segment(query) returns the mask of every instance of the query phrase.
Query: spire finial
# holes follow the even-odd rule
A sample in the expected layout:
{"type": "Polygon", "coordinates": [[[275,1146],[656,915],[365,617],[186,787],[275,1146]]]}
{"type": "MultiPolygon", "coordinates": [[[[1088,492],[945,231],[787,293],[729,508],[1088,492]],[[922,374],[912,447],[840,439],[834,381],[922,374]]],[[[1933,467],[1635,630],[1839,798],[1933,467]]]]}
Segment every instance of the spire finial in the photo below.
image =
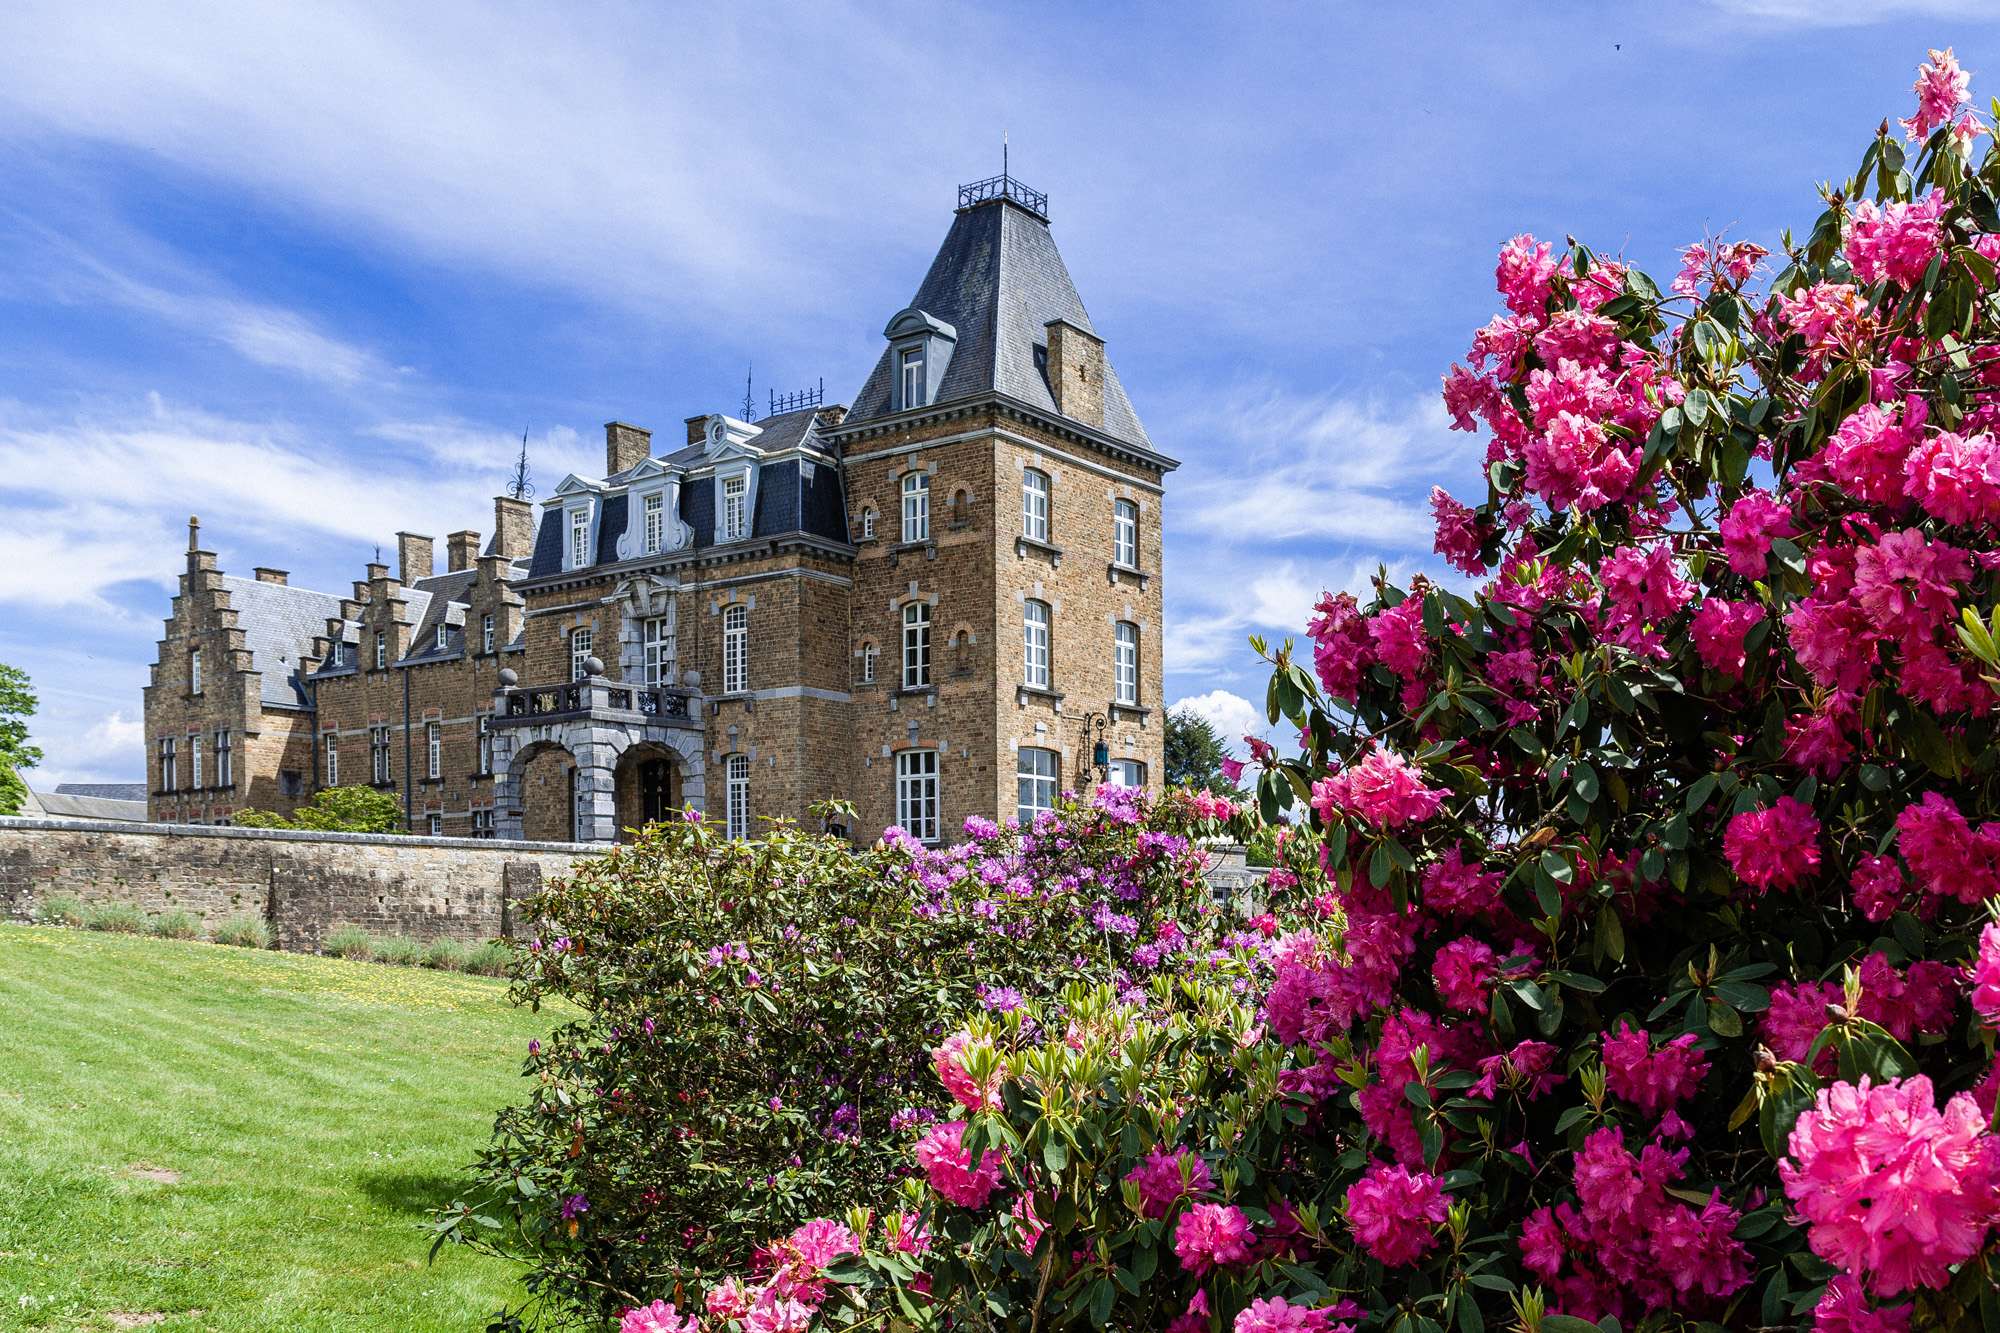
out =
{"type": "Polygon", "coordinates": [[[191,515],[189,521],[189,542],[188,551],[193,552],[199,549],[199,541],[198,537],[199,527],[199,521],[198,516],[191,515]]]}
{"type": "Polygon", "coordinates": [[[534,495],[535,489],[529,479],[529,473],[527,451],[528,429],[524,427],[521,447],[514,476],[509,485],[509,494],[513,499],[525,501],[534,495]]]}
{"type": "Polygon", "coordinates": [[[1003,128],[1003,178],[1010,176],[1009,163],[1009,138],[1008,131],[1003,128]]]}
{"type": "Polygon", "coordinates": [[[743,414],[741,419],[747,423],[754,420],[754,410],[752,394],[752,382],[754,371],[754,362],[751,362],[746,372],[746,390],[743,402],[743,414]]]}

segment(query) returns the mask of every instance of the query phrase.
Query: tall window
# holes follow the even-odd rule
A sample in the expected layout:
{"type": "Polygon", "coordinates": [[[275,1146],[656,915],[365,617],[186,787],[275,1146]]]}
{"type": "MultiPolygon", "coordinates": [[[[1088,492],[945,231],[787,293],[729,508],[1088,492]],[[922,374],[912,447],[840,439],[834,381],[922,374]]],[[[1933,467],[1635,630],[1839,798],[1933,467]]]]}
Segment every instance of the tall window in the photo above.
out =
{"type": "Polygon", "coordinates": [[[741,604],[734,604],[725,609],[723,636],[723,692],[727,694],[748,692],[748,608],[741,604]]]}
{"type": "Polygon", "coordinates": [[[1045,602],[1030,600],[1024,604],[1024,683],[1030,687],[1048,689],[1050,681],[1050,608],[1045,602]]]}
{"type": "Polygon", "coordinates": [[[578,628],[571,632],[572,679],[580,681],[586,677],[587,673],[585,663],[592,655],[592,648],[594,637],[593,631],[586,628],[578,628]]]}
{"type": "Polygon", "coordinates": [[[901,751],[897,757],[897,822],[911,836],[921,841],[935,841],[938,835],[937,786],[937,750],[922,749],[901,751]]]}
{"type": "Polygon", "coordinates": [[[674,685],[676,651],[674,617],[670,615],[647,619],[643,622],[642,633],[644,656],[645,685],[654,687],[674,685]]]}
{"type": "Polygon", "coordinates": [[[188,739],[188,745],[190,780],[190,788],[197,790],[203,788],[203,738],[199,735],[190,735],[188,739]]]}
{"type": "Polygon", "coordinates": [[[916,689],[930,685],[930,607],[924,602],[912,602],[905,605],[903,615],[903,659],[902,682],[904,689],[916,689]]]}
{"type": "Polygon", "coordinates": [[[734,754],[727,757],[727,799],[726,822],[727,836],[736,839],[746,838],[749,830],[749,782],[750,760],[746,754],[734,754]]]}
{"type": "Polygon", "coordinates": [[[375,656],[375,669],[379,671],[386,670],[388,641],[385,634],[379,632],[374,636],[375,656]]]}
{"type": "Polygon", "coordinates": [[[1116,703],[1135,707],[1139,701],[1139,632],[1137,626],[1129,622],[1117,622],[1115,629],[1115,667],[1116,703]]]}
{"type": "Polygon", "coordinates": [[[442,766],[441,723],[433,721],[426,724],[427,762],[427,776],[431,779],[440,779],[442,766]]]}
{"type": "Polygon", "coordinates": [[[324,737],[324,785],[329,788],[339,786],[339,762],[338,739],[336,734],[330,733],[324,737]]]}
{"type": "Polygon", "coordinates": [[[427,816],[427,831],[430,836],[440,836],[442,832],[442,815],[438,813],[432,813],[427,816]]]}
{"type": "Polygon", "coordinates": [[[873,683],[876,678],[876,671],[875,662],[879,651],[874,644],[865,644],[862,650],[862,664],[861,679],[862,683],[873,683]]]}
{"type": "Polygon", "coordinates": [[[376,785],[388,785],[392,782],[390,730],[389,726],[370,727],[373,781],[376,785]]]}
{"type": "Polygon", "coordinates": [[[875,510],[870,507],[863,509],[861,517],[861,540],[873,540],[875,536],[875,510]]]}
{"type": "Polygon", "coordinates": [[[1145,785],[1145,765],[1139,761],[1127,759],[1120,759],[1109,762],[1109,785],[1142,789],[1145,785]]]}
{"type": "Polygon", "coordinates": [[[495,623],[493,614],[485,614],[482,619],[482,651],[487,654],[493,653],[495,646],[495,623]]]}
{"type": "Polygon", "coordinates": [[[159,740],[160,791],[171,792],[177,790],[177,770],[176,739],[170,736],[163,736],[159,740]]]}
{"type": "Polygon", "coordinates": [[[656,493],[646,496],[644,502],[644,551],[648,554],[660,552],[664,538],[664,496],[656,493]]]}
{"type": "Polygon", "coordinates": [[[929,509],[929,473],[913,471],[905,475],[901,486],[902,500],[902,541],[906,543],[928,541],[930,536],[929,509]]]}
{"type": "Polygon", "coordinates": [[[233,788],[233,774],[231,732],[229,728],[218,728],[215,737],[215,785],[221,788],[233,788]]]}
{"type": "Polygon", "coordinates": [[[921,348],[903,351],[900,358],[901,382],[901,406],[906,410],[924,405],[926,400],[924,353],[921,348]]]}
{"type": "Polygon", "coordinates": [[[194,695],[203,693],[201,649],[197,648],[192,650],[189,655],[189,679],[190,683],[189,692],[194,695]]]}
{"type": "Polygon", "coordinates": [[[442,651],[449,648],[449,626],[441,621],[436,627],[435,636],[437,650],[442,651]]]}
{"type": "Polygon", "coordinates": [[[493,808],[489,807],[471,810],[472,837],[476,838],[491,839],[496,837],[493,808]]]}
{"type": "Polygon", "coordinates": [[[1120,500],[1114,505],[1114,562],[1122,566],[1137,568],[1137,507],[1132,501],[1120,500]]]}
{"type": "Polygon", "coordinates": [[[589,515],[587,509],[570,510],[570,567],[574,569],[587,567],[590,563],[589,540],[589,515]]]}
{"type": "Polygon", "coordinates": [[[1023,474],[1023,535],[1030,540],[1046,543],[1049,539],[1049,479],[1047,475],[1034,469],[1026,469],[1023,474]]]}
{"type": "Polygon", "coordinates": [[[492,735],[490,726],[491,714],[480,714],[477,719],[478,771],[482,774],[490,774],[492,770],[492,735]]]}
{"type": "Polygon", "coordinates": [[[747,534],[746,505],[747,479],[741,476],[726,479],[723,484],[723,540],[728,541],[742,540],[747,534]]]}
{"type": "Polygon", "coordinates": [[[1054,809],[1055,804],[1059,754],[1053,750],[1023,746],[1018,752],[1017,767],[1018,804],[1016,813],[1022,826],[1030,825],[1038,812],[1054,809]]]}

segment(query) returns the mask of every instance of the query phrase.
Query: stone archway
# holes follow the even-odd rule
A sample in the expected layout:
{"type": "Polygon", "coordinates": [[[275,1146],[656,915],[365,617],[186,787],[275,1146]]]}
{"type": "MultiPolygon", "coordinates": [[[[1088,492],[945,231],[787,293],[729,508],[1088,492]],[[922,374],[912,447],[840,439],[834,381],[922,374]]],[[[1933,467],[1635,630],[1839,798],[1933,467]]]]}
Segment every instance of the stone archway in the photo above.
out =
{"type": "Polygon", "coordinates": [[[626,831],[643,828],[647,824],[676,818],[682,805],[684,784],[679,753],[666,743],[644,739],[629,745],[621,755],[614,773],[617,825],[622,840],[626,831]]]}
{"type": "Polygon", "coordinates": [[[704,763],[702,731],[692,726],[626,725],[581,716],[565,720],[495,728],[493,736],[495,779],[496,831],[499,837],[516,840],[532,837],[537,829],[555,827],[548,822],[551,797],[574,815],[572,839],[579,842],[612,843],[621,829],[617,777],[623,755],[636,746],[674,763],[673,794],[678,807],[704,810],[704,763]],[[571,777],[561,790],[528,778],[530,766],[559,749],[572,760],[571,777]]]}

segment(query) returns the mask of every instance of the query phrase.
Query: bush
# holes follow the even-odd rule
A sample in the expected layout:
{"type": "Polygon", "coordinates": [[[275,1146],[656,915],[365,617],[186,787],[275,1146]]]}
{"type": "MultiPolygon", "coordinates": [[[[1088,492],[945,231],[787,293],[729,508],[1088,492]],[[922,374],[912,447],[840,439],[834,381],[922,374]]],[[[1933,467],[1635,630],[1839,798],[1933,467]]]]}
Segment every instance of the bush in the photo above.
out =
{"type": "Polygon", "coordinates": [[[229,916],[211,929],[211,937],[216,944],[255,949],[271,948],[272,938],[269,926],[262,917],[245,912],[229,916]]]}
{"type": "Polygon", "coordinates": [[[471,974],[495,977],[505,977],[511,974],[515,958],[515,951],[505,942],[495,940],[485,942],[471,949],[465,958],[464,970],[471,974]]]}
{"type": "Polygon", "coordinates": [[[201,933],[199,920],[190,912],[184,909],[172,909],[155,917],[148,924],[148,932],[157,937],[182,940],[198,939],[201,933]]]}
{"type": "Polygon", "coordinates": [[[364,928],[353,925],[345,925],[328,932],[323,938],[320,953],[328,957],[367,961],[373,959],[375,948],[375,939],[364,928]]]}
{"type": "Polygon", "coordinates": [[[422,965],[428,968],[451,971],[461,971],[467,968],[470,951],[465,944],[447,937],[441,937],[432,941],[423,952],[422,965]]]}
{"type": "Polygon", "coordinates": [[[145,919],[136,905],[126,902],[106,902],[89,905],[83,913],[83,928],[95,931],[130,934],[143,933],[146,924],[145,919]]]}
{"type": "Polygon", "coordinates": [[[81,928],[84,924],[85,910],[79,899],[69,894],[56,894],[44,899],[36,908],[35,919],[39,924],[81,928]]]}
{"type": "Polygon", "coordinates": [[[290,819],[271,813],[253,810],[238,811],[232,818],[232,823],[240,827],[270,828],[372,833],[404,833],[405,810],[393,795],[368,787],[350,786],[323,789],[315,794],[310,804],[297,809],[290,819]]]}
{"type": "Polygon", "coordinates": [[[928,852],[896,831],[872,851],[780,824],[760,844],[730,840],[704,822],[661,823],[521,904],[541,933],[520,953],[514,998],[532,1004],[562,996],[587,1013],[529,1049],[534,1099],[502,1113],[479,1167],[483,1198],[440,1219],[446,1236],[499,1248],[531,1263],[529,1289],[557,1312],[606,1314],[750,1255],[765,1239],[835,1207],[888,1204],[909,1168],[903,1135],[939,1115],[929,1049],[941,1036],[940,1016],[988,1004],[1000,1010],[1049,993],[1068,975],[1106,982],[1201,963],[1205,955],[1144,945],[1170,916],[1200,917],[1208,898],[1188,836],[1201,810],[1227,810],[1215,797],[1180,794],[1154,808],[1137,792],[1107,788],[1102,805],[1065,804],[1025,834],[978,824],[968,845],[928,852]],[[508,1222],[501,1232],[463,1223],[475,1214],[508,1222]]]}
{"type": "Polygon", "coordinates": [[[400,966],[415,966],[423,957],[423,945],[417,940],[407,936],[395,936],[373,940],[371,955],[375,962],[400,966]]]}

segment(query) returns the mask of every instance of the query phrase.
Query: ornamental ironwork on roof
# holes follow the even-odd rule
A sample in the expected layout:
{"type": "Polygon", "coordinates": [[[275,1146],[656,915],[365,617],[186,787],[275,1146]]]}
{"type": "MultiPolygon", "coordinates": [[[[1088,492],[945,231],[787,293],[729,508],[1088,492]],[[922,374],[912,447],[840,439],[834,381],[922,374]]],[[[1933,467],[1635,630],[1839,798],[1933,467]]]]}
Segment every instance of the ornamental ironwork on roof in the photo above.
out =
{"type": "Polygon", "coordinates": [[[998,176],[960,186],[958,193],[958,208],[963,209],[979,204],[1004,199],[1029,211],[1044,223],[1048,221],[1046,193],[1036,192],[1004,172],[998,176]]]}

